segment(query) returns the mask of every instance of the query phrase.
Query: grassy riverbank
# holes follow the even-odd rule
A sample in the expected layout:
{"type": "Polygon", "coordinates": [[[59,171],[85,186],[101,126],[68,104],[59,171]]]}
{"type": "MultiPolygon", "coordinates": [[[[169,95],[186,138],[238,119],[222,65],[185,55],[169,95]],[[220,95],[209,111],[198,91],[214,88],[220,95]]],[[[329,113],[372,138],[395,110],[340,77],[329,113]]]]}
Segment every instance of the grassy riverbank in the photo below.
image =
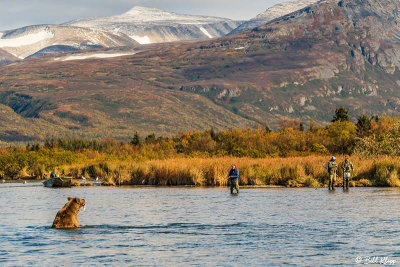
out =
{"type": "MultiPolygon", "coordinates": [[[[86,164],[68,165],[57,168],[59,174],[75,177],[100,178],[107,185],[148,185],[171,186],[185,185],[200,186],[226,186],[229,169],[232,163],[237,164],[241,173],[240,184],[260,186],[267,185],[276,185],[290,187],[323,187],[327,185],[328,175],[323,165],[330,158],[326,156],[307,156],[305,157],[271,158],[261,159],[228,157],[210,158],[180,158],[139,162],[117,162],[86,164]]],[[[363,159],[353,156],[352,161],[355,167],[351,184],[355,186],[383,186],[400,187],[400,171],[399,158],[387,157],[382,157],[378,159],[363,159]]],[[[341,171],[336,184],[341,185],[341,171]]]]}
{"type": "MultiPolygon", "coordinates": [[[[202,186],[227,186],[227,176],[232,163],[237,164],[241,173],[240,184],[255,186],[320,187],[326,186],[328,179],[327,171],[323,167],[333,154],[338,156],[339,164],[343,159],[343,154],[350,154],[355,168],[353,175],[352,186],[385,186],[400,187],[400,168],[399,164],[400,154],[400,118],[363,116],[358,119],[356,125],[352,123],[345,109],[341,108],[336,111],[333,122],[325,127],[315,125],[311,120],[308,130],[304,129],[304,125],[297,120],[283,121],[280,130],[273,132],[269,128],[247,129],[235,129],[218,132],[212,130],[187,132],[170,137],[157,137],[153,134],[143,138],[136,133],[130,142],[118,141],[114,139],[94,140],[49,140],[42,144],[29,144],[22,146],[0,147],[0,179],[16,179],[21,177],[42,179],[47,178],[52,171],[64,176],[98,178],[108,185],[153,185],[170,186],[179,185],[202,186]]],[[[343,174],[339,168],[339,178],[343,174]]],[[[342,182],[338,177],[338,186],[342,182]]]]}
{"type": "MultiPolygon", "coordinates": [[[[326,187],[328,182],[328,175],[323,165],[329,160],[330,156],[320,155],[305,156],[278,158],[265,158],[261,159],[244,157],[240,158],[236,157],[190,158],[180,157],[160,160],[132,161],[110,160],[94,162],[65,164],[54,168],[58,174],[75,178],[98,178],[106,185],[142,185],[165,186],[227,186],[227,177],[231,164],[236,163],[240,171],[240,184],[251,186],[274,186],[297,187],[326,187]]],[[[400,157],[382,156],[378,158],[362,158],[354,155],[351,160],[355,168],[352,177],[351,186],[381,186],[400,187],[400,157]]],[[[341,171],[339,167],[337,185],[341,186],[341,171]]],[[[343,158],[338,156],[339,164],[343,158]]],[[[25,178],[32,178],[26,174],[25,178]]]]}

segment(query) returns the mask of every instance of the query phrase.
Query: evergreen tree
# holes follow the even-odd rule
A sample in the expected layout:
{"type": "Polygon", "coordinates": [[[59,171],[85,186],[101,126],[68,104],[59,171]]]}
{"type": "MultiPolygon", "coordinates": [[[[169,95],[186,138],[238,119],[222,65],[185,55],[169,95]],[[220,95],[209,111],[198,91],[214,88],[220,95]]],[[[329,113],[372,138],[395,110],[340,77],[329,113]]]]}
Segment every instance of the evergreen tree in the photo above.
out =
{"type": "Polygon", "coordinates": [[[339,121],[346,122],[346,121],[350,122],[351,120],[347,110],[343,107],[340,107],[335,110],[335,115],[332,121],[333,122],[339,121]]]}
{"type": "Polygon", "coordinates": [[[140,145],[140,137],[137,132],[138,131],[136,131],[133,138],[132,139],[130,143],[133,145],[137,146],[140,145]]]}
{"type": "Polygon", "coordinates": [[[358,137],[359,136],[367,136],[370,132],[372,128],[371,122],[371,118],[365,115],[363,115],[359,117],[356,124],[358,137]]]}
{"type": "Polygon", "coordinates": [[[210,137],[214,140],[216,140],[216,134],[214,129],[212,127],[210,130],[210,137]]]}
{"type": "Polygon", "coordinates": [[[299,130],[303,132],[304,131],[304,127],[303,123],[300,123],[299,128],[299,130]]]}

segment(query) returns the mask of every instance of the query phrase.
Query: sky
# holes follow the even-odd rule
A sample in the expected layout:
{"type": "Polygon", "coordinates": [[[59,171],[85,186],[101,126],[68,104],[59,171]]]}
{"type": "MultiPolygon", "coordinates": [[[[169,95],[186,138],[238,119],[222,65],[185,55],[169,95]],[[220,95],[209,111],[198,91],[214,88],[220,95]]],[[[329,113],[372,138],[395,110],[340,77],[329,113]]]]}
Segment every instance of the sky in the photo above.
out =
{"type": "Polygon", "coordinates": [[[204,15],[215,16],[241,20],[246,20],[253,17],[275,4],[286,1],[287,0],[0,0],[0,30],[6,30],[13,29],[29,25],[42,24],[58,24],[76,19],[89,17],[117,15],[125,12],[135,6],[140,6],[156,8],[183,14],[204,15]]]}

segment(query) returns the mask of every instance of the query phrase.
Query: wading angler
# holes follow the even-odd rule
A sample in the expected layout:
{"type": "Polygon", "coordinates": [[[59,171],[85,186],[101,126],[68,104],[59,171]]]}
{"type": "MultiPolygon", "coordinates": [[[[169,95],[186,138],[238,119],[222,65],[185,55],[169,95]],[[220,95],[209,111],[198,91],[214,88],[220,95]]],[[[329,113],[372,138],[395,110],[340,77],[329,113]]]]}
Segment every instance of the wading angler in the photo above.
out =
{"type": "Polygon", "coordinates": [[[236,190],[236,194],[239,194],[240,190],[239,189],[239,171],[234,163],[232,166],[232,168],[229,173],[230,190],[231,194],[234,194],[235,189],[236,190]]]}

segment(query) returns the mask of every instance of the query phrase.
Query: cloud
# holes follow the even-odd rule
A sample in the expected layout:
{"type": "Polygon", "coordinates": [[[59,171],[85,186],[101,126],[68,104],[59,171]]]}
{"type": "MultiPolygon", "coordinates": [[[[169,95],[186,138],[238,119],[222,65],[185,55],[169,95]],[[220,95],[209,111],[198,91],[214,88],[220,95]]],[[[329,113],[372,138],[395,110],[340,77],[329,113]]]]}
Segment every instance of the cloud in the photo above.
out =
{"type": "Polygon", "coordinates": [[[136,5],[141,6],[158,8],[169,11],[180,13],[198,15],[205,15],[232,18],[232,19],[243,20],[253,17],[267,8],[285,0],[254,0],[250,1],[240,0],[82,0],[38,0],[34,1],[30,0],[0,0],[0,30],[5,30],[35,24],[57,24],[80,18],[99,16],[109,16],[123,13],[136,5]]]}

